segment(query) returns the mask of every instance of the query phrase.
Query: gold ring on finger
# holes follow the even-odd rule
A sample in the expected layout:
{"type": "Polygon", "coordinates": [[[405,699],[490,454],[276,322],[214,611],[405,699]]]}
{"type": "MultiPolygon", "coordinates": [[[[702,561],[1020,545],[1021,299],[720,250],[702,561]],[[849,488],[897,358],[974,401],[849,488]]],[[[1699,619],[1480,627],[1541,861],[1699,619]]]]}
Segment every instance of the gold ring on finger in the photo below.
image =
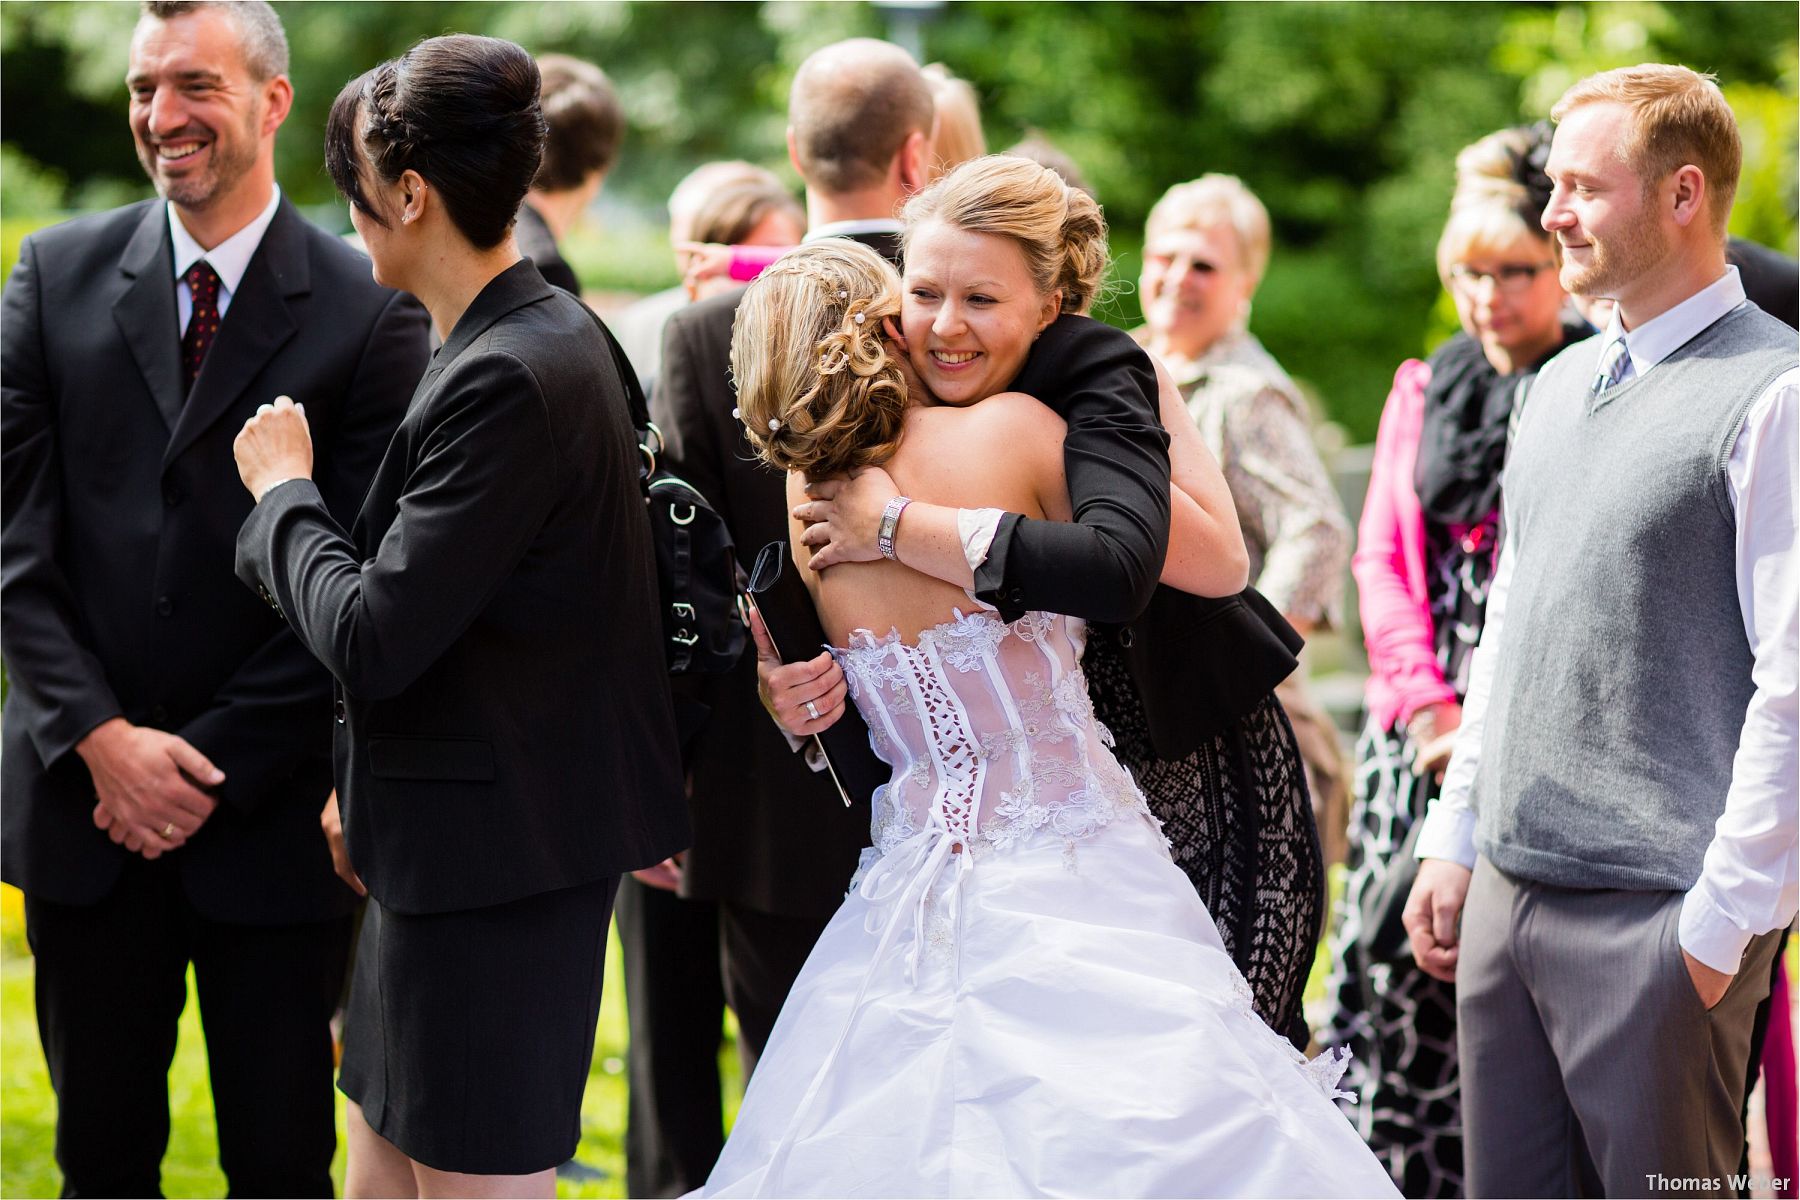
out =
{"type": "Polygon", "coordinates": [[[166,839],[171,837],[175,830],[175,824],[169,821],[162,830],[162,836],[166,839]]]}

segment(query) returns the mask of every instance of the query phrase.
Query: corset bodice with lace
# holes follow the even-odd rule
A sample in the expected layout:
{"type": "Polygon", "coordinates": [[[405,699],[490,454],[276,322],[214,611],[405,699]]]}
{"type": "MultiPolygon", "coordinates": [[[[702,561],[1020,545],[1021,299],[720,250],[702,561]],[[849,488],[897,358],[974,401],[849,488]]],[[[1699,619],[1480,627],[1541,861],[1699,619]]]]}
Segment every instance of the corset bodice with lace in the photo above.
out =
{"type": "Polygon", "coordinates": [[[1152,821],[1144,800],[1109,749],[1111,738],[1094,717],[1080,663],[1085,643],[1085,624],[1076,618],[1033,612],[1010,624],[988,610],[954,618],[922,633],[915,645],[859,630],[839,654],[851,696],[870,729],[873,748],[894,774],[874,795],[872,843],[864,868],[910,843],[922,849],[943,839],[949,852],[973,859],[1026,842],[1059,841],[1072,862],[1077,843],[1121,817],[1152,821]]]}

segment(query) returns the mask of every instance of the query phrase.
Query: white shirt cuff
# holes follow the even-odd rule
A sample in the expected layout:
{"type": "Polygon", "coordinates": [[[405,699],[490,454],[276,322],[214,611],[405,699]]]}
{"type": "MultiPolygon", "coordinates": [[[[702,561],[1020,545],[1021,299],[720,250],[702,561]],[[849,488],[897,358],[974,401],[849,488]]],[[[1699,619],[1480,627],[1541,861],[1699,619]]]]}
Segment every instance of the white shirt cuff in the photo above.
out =
{"type": "Polygon", "coordinates": [[[1468,807],[1447,805],[1440,798],[1430,802],[1415,848],[1415,858],[1422,859],[1431,858],[1452,861],[1472,870],[1476,862],[1475,835],[1477,819],[1475,812],[1468,807]]]}
{"type": "Polygon", "coordinates": [[[281,479],[269,485],[254,499],[257,504],[281,486],[304,479],[310,482],[310,477],[304,476],[295,476],[281,479]]]}
{"type": "Polygon", "coordinates": [[[978,509],[959,509],[957,516],[958,531],[966,561],[972,572],[977,572],[986,561],[1001,518],[1005,515],[1005,510],[994,508],[978,509]]]}
{"type": "Polygon", "coordinates": [[[1735,924],[1714,900],[1703,877],[1685,894],[1678,926],[1678,940],[1684,950],[1712,969],[1734,975],[1739,971],[1745,950],[1754,935],[1735,924]]]}

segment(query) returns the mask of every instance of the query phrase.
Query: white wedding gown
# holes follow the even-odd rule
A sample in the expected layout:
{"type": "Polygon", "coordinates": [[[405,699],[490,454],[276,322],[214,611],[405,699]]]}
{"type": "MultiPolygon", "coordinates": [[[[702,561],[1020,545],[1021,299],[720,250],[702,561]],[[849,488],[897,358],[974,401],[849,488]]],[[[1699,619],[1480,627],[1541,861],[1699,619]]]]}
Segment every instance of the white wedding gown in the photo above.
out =
{"type": "Polygon", "coordinates": [[[927,630],[915,645],[859,633],[838,656],[891,779],[874,797],[873,839],[850,893],[815,947],[780,1014],[724,1151],[701,1194],[727,1196],[1395,1196],[1389,1178],[1330,1099],[1343,1065],[1325,1057],[1310,1063],[1252,1013],[1250,992],[1093,715],[1080,662],[1086,632],[1080,620],[1034,613],[1012,624],[980,611],[927,630]]]}

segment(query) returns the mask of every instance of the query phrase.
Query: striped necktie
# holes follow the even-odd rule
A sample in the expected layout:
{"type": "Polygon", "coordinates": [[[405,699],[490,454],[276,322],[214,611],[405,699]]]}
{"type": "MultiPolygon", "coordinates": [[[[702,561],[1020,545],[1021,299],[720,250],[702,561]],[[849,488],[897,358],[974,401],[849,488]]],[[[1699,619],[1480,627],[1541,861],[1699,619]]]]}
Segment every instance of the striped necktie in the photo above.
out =
{"type": "Polygon", "coordinates": [[[1596,398],[1602,395],[1621,380],[1631,365],[1626,339],[1621,336],[1609,344],[1602,357],[1601,363],[1593,382],[1590,394],[1596,398]]]}

